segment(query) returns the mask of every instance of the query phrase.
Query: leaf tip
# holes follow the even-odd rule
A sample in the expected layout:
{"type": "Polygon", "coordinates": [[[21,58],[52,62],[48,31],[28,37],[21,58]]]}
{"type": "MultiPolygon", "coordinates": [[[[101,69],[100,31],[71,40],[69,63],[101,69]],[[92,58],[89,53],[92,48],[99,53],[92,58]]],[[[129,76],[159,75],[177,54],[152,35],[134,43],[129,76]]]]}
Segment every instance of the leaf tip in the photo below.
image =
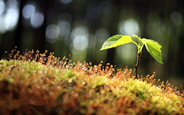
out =
{"type": "Polygon", "coordinates": [[[134,34],[133,33],[132,37],[137,38],[138,38],[138,36],[134,34]]]}
{"type": "Polygon", "coordinates": [[[164,64],[162,60],[160,63],[160,64],[164,64]]]}
{"type": "Polygon", "coordinates": [[[108,48],[101,47],[100,51],[105,50],[108,48]]]}

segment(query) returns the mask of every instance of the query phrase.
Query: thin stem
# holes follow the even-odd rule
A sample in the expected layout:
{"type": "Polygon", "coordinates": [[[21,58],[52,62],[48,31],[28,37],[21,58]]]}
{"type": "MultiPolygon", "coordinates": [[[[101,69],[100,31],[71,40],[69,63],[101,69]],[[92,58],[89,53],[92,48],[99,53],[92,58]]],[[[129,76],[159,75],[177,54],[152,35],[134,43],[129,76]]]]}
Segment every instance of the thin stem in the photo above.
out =
{"type": "Polygon", "coordinates": [[[139,52],[137,55],[137,62],[135,66],[135,71],[136,71],[135,75],[136,73],[135,78],[138,79],[137,73],[139,64],[140,64],[140,60],[142,52],[139,52]]]}

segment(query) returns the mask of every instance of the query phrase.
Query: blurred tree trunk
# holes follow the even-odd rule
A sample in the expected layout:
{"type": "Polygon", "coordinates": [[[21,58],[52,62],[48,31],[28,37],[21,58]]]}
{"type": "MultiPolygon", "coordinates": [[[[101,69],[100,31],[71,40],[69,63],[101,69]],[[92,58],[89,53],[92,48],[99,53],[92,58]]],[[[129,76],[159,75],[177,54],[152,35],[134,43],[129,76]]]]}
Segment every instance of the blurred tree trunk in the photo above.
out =
{"type": "MultiPolygon", "coordinates": [[[[184,50],[183,46],[184,42],[184,33],[183,35],[184,31],[183,26],[180,27],[181,31],[180,34],[180,38],[178,39],[179,41],[178,47],[179,46],[178,50],[179,48],[178,53],[178,57],[179,57],[176,62],[177,62],[177,63],[179,67],[179,70],[178,68],[176,72],[180,74],[180,76],[184,77],[184,71],[183,73],[184,67],[184,50]]],[[[182,0],[180,2],[179,0],[177,7],[180,6],[180,8],[182,8],[184,5],[184,1],[182,0]]],[[[184,11],[184,9],[181,9],[181,10],[182,14],[184,11]]],[[[182,15],[183,17],[183,14],[182,15]]]]}
{"type": "Polygon", "coordinates": [[[45,29],[47,25],[47,12],[48,8],[47,3],[48,5],[48,0],[41,0],[37,1],[38,4],[41,12],[42,12],[44,16],[44,21],[41,27],[38,28],[33,30],[34,37],[33,40],[34,38],[33,43],[33,49],[35,50],[39,50],[40,52],[44,52],[46,50],[45,43],[46,42],[45,37],[45,29]]]}
{"type": "Polygon", "coordinates": [[[2,57],[0,58],[6,58],[5,54],[3,57],[4,52],[7,51],[8,51],[9,54],[10,52],[15,46],[19,47],[16,49],[20,50],[22,45],[21,41],[22,41],[21,36],[23,32],[21,31],[23,31],[22,26],[22,17],[21,12],[26,1],[20,0],[18,0],[19,6],[19,15],[18,22],[16,28],[14,32],[7,32],[1,35],[0,48],[0,54],[2,57]]]}
{"type": "Polygon", "coordinates": [[[15,39],[15,41],[13,45],[18,47],[16,48],[19,50],[20,50],[22,46],[22,35],[23,31],[22,22],[23,17],[22,16],[22,10],[26,2],[27,1],[22,0],[18,0],[19,4],[19,17],[17,25],[15,32],[14,41],[15,39]]]}
{"type": "MultiPolygon", "coordinates": [[[[184,67],[184,50],[183,46],[184,42],[184,35],[182,34],[178,40],[179,40],[179,44],[178,45],[179,47],[177,52],[179,52],[177,54],[179,55],[177,57],[179,58],[174,60],[177,60],[175,62],[177,63],[175,63],[177,70],[176,68],[176,73],[180,74],[178,75],[180,76],[184,76],[184,71],[183,73],[184,67]]],[[[182,32],[180,33],[184,33],[184,32],[182,32]]]]}
{"type": "MultiPolygon", "coordinates": [[[[113,9],[112,13],[113,12],[111,17],[110,20],[111,23],[107,25],[108,27],[110,37],[109,35],[110,38],[112,36],[118,34],[118,29],[116,27],[117,24],[118,26],[119,18],[116,17],[119,16],[121,12],[120,12],[122,8],[120,7],[116,7],[116,9],[113,9]]],[[[107,63],[109,63],[113,64],[114,62],[115,53],[116,49],[115,51],[116,48],[111,48],[113,49],[108,49],[107,56],[107,63]]],[[[115,6],[120,6],[122,3],[122,1],[120,0],[118,0],[114,2],[115,6]]]]}

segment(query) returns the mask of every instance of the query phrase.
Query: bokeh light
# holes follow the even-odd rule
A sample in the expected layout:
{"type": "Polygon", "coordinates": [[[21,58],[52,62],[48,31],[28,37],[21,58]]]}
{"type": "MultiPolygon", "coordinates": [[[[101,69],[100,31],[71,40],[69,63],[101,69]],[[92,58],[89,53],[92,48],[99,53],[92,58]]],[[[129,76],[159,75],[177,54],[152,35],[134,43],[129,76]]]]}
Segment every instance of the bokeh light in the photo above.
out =
{"type": "Polygon", "coordinates": [[[125,44],[127,45],[123,45],[116,48],[116,52],[118,57],[119,57],[122,62],[123,63],[128,65],[132,65],[135,64],[136,56],[137,52],[135,44],[125,44]]]}
{"type": "Polygon", "coordinates": [[[171,14],[171,20],[174,24],[178,26],[182,24],[183,20],[183,18],[181,14],[182,13],[176,12],[178,11],[173,11],[171,14]]]}
{"type": "Polygon", "coordinates": [[[29,2],[23,7],[22,12],[23,17],[27,20],[25,20],[24,19],[25,23],[25,26],[28,25],[26,22],[27,21],[29,22],[29,27],[30,25],[34,28],[38,28],[41,27],[44,21],[44,16],[43,12],[40,11],[36,2],[29,2]]]}
{"type": "Polygon", "coordinates": [[[5,28],[6,30],[10,30],[14,28],[18,21],[19,13],[18,14],[18,9],[10,8],[7,10],[7,13],[4,18],[4,25],[6,25],[5,28]]]}
{"type": "Polygon", "coordinates": [[[60,2],[64,4],[68,4],[72,2],[72,0],[60,0],[60,2]]]}
{"type": "Polygon", "coordinates": [[[23,17],[27,19],[30,19],[35,12],[36,11],[36,7],[32,4],[28,4],[24,6],[22,12],[23,17]]]}
{"type": "Polygon", "coordinates": [[[130,18],[124,21],[123,20],[119,23],[118,28],[119,26],[119,33],[129,35],[138,34],[139,32],[139,25],[137,21],[134,19],[130,18]]]}
{"type": "Polygon", "coordinates": [[[60,30],[60,34],[62,37],[66,37],[70,35],[71,27],[70,23],[68,21],[62,20],[61,20],[58,25],[59,25],[60,30]]]}
{"type": "Polygon", "coordinates": [[[1,14],[0,19],[0,26],[1,24],[0,28],[0,32],[2,33],[6,33],[4,32],[11,30],[15,27],[18,22],[19,16],[19,11],[18,4],[16,0],[8,0],[6,4],[6,8],[7,8],[5,12],[4,13],[2,2],[1,1],[2,8],[1,8],[3,11],[0,11],[4,14],[1,14]]]}
{"type": "Polygon", "coordinates": [[[64,38],[65,45],[69,47],[70,46],[71,38],[70,40],[71,27],[71,23],[70,25],[69,21],[64,20],[60,20],[58,25],[60,29],[60,37],[61,35],[60,39],[63,39],[64,38]]]}
{"type": "Polygon", "coordinates": [[[46,31],[46,39],[49,43],[53,43],[57,41],[57,37],[58,37],[60,32],[60,28],[56,25],[54,24],[50,24],[52,25],[47,26],[46,31]]]}
{"type": "Polygon", "coordinates": [[[88,45],[88,38],[84,35],[79,35],[75,37],[74,36],[73,43],[73,47],[78,50],[81,51],[86,49],[88,45]]]}
{"type": "Polygon", "coordinates": [[[38,12],[35,12],[31,17],[31,21],[30,19],[31,24],[34,28],[38,28],[42,25],[44,21],[44,17],[43,13],[36,11],[38,12]]]}
{"type": "Polygon", "coordinates": [[[88,39],[89,33],[87,27],[83,26],[79,26],[75,28],[74,29],[72,32],[72,37],[73,43],[72,41],[73,48],[74,48],[80,51],[86,49],[88,45],[88,39]]]}
{"type": "Polygon", "coordinates": [[[5,5],[4,1],[0,0],[0,15],[2,15],[5,9],[5,5]]]}

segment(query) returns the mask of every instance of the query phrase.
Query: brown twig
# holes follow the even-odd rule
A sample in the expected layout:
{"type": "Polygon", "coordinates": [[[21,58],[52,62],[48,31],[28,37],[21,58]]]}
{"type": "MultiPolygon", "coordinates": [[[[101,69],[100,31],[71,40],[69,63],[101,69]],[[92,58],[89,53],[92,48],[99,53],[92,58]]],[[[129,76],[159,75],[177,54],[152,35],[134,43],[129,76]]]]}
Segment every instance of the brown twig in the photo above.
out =
{"type": "Polygon", "coordinates": [[[138,71],[138,67],[141,61],[140,60],[142,52],[141,52],[137,54],[137,62],[134,68],[135,70],[135,78],[138,79],[137,72],[138,71]]]}

